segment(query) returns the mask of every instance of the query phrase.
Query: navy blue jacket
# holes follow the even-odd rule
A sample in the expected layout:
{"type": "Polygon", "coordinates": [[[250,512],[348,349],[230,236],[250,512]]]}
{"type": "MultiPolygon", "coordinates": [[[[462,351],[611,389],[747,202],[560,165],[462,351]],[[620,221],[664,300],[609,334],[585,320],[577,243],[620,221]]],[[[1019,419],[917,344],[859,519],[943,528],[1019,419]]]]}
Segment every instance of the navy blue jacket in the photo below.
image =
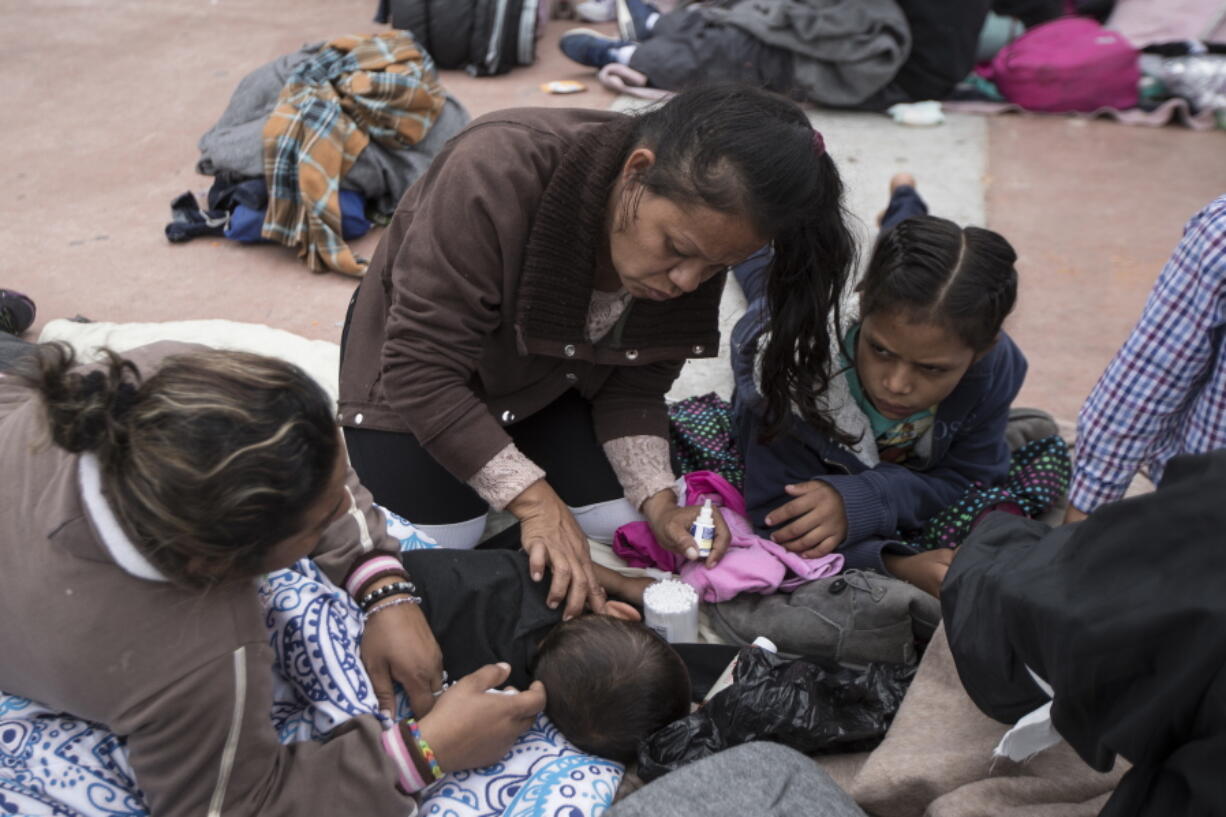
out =
{"type": "Polygon", "coordinates": [[[762,441],[764,403],[753,382],[757,342],[763,330],[762,301],[758,301],[737,325],[732,336],[732,363],[737,387],[733,402],[733,431],[745,459],[745,493],[750,519],[761,534],[770,533],[763,520],[767,513],[792,499],[784,490],[784,485],[818,479],[829,483],[842,497],[848,525],[846,540],[837,550],[846,557],[848,568],[872,568],[886,572],[880,556],[884,552],[912,553],[913,549],[894,539],[898,529],[918,529],[933,515],[956,502],[973,484],[992,485],[1005,479],[1010,465],[1010,450],[1004,438],[1009,409],[1024,380],[1028,363],[1014,342],[1004,332],[989,352],[970,367],[952,393],[939,404],[933,427],[930,455],[922,459],[910,458],[905,466],[883,462],[870,469],[845,447],[793,416],[791,428],[768,443],[762,441]]]}

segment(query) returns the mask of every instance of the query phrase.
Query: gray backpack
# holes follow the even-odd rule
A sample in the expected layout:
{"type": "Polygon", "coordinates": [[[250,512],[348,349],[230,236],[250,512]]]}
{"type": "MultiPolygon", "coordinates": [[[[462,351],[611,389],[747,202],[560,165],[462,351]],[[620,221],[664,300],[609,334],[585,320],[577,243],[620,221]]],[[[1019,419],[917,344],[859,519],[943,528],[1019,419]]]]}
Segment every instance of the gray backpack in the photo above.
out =
{"type": "Polygon", "coordinates": [[[745,594],[728,601],[704,605],[713,629],[732,644],[745,646],[758,636],[766,636],[776,644],[782,657],[808,656],[832,660],[844,665],[861,666],[870,662],[913,663],[917,660],[916,642],[929,640],[941,618],[940,601],[906,582],[872,572],[850,570],[842,574],[810,582],[790,592],[765,596],[745,594]]]}
{"type": "Polygon", "coordinates": [[[389,0],[391,23],[396,29],[408,29],[441,69],[465,69],[470,74],[478,77],[505,73],[515,67],[534,63],[540,0],[389,0]]]}

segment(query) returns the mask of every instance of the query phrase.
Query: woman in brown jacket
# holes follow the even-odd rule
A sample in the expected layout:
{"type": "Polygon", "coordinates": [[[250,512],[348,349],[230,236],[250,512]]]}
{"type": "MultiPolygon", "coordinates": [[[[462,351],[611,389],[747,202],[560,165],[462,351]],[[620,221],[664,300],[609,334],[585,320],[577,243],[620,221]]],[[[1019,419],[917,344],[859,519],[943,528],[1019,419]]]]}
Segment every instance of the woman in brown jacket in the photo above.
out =
{"type": "MultiPolygon", "coordinates": [[[[619,525],[645,516],[659,541],[692,559],[698,556],[688,529],[698,510],[676,506],[664,396],[687,358],[717,355],[718,307],[727,268],[769,242],[776,248],[767,286],[775,330],[765,354],[771,381],[763,389],[777,416],[786,416],[789,403],[812,401],[815,372],[826,372],[830,345],[826,327],[852,265],[855,247],[843,219],[841,180],[821,138],[795,103],[746,86],[719,86],[688,91],[640,116],[590,110],[513,109],[480,117],[451,142],[402,201],[351,304],[342,347],[340,416],[354,468],[377,500],[451,548],[475,546],[489,508],[505,508],[518,517],[536,579],[552,567],[551,603],[571,615],[604,602],[593,575],[585,536],[608,540],[619,525]]],[[[710,560],[718,561],[728,537],[722,528],[710,560]]]]}

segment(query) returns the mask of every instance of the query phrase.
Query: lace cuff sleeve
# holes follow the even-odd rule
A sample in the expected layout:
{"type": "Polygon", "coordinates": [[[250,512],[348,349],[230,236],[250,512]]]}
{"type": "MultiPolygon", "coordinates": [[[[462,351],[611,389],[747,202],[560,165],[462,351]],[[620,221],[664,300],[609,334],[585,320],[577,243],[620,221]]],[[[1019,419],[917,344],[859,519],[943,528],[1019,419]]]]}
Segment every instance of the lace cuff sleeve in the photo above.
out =
{"type": "Polygon", "coordinates": [[[518,450],[513,443],[506,446],[479,470],[467,483],[495,510],[502,510],[530,485],[545,476],[545,472],[537,465],[518,450]]]}
{"type": "Polygon", "coordinates": [[[645,500],[662,490],[674,487],[676,480],[671,467],[668,441],[661,437],[650,435],[637,435],[612,439],[603,444],[606,455],[625,492],[627,500],[638,510],[645,500]]]}

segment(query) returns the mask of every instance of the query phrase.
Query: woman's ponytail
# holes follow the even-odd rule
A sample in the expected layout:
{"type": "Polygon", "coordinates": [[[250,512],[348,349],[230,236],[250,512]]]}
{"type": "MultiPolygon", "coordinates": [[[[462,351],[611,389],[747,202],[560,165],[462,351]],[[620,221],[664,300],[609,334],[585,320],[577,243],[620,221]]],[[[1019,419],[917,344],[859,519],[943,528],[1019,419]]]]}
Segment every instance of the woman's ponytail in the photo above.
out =
{"type": "Polygon", "coordinates": [[[837,439],[845,439],[832,420],[818,408],[820,395],[827,390],[833,369],[832,352],[836,340],[832,335],[841,325],[840,304],[855,265],[856,244],[846,225],[842,181],[829,155],[818,156],[819,176],[807,209],[809,217],[776,236],[773,261],[768,271],[766,288],[771,330],[762,358],[761,391],[766,403],[764,435],[770,439],[786,429],[793,410],[806,423],[837,439]]]}
{"type": "Polygon", "coordinates": [[[819,131],[814,129],[804,111],[791,100],[749,86],[719,84],[688,89],[638,118],[632,144],[652,148],[656,159],[639,181],[643,189],[681,204],[698,204],[720,212],[739,214],[751,220],[762,236],[773,238],[774,258],[766,273],[772,335],[766,350],[761,380],[767,408],[769,434],[782,430],[794,406],[805,421],[834,433],[833,423],[818,410],[818,398],[828,384],[832,362],[831,334],[844,290],[854,269],[856,250],[843,205],[843,183],[819,131]]]}
{"type": "Polygon", "coordinates": [[[41,344],[33,361],[34,370],[25,378],[41,395],[45,406],[48,425],[53,441],[59,446],[73,453],[92,451],[104,453],[116,450],[126,439],[125,420],[139,396],[140,376],[135,366],[109,350],[103,350],[102,368],[86,372],[72,369],[76,362],[73,350],[64,343],[41,344]]]}

